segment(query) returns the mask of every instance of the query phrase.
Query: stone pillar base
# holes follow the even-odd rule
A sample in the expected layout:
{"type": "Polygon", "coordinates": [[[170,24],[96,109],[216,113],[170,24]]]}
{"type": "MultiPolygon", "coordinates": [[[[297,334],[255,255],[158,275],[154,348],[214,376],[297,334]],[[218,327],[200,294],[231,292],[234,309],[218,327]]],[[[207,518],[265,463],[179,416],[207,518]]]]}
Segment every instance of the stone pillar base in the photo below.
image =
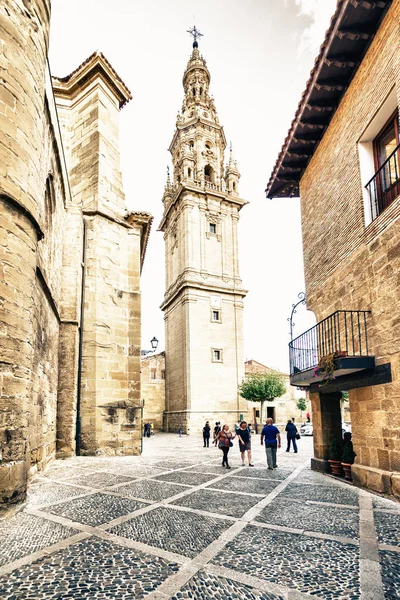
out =
{"type": "Polygon", "coordinates": [[[14,462],[6,462],[0,465],[0,503],[16,503],[24,501],[26,497],[27,481],[27,471],[26,464],[22,461],[16,461],[14,462]]]}
{"type": "Polygon", "coordinates": [[[311,458],[311,469],[322,473],[328,473],[330,472],[330,468],[328,460],[321,459],[315,458],[311,458]]]}
{"type": "Polygon", "coordinates": [[[400,474],[358,464],[352,464],[352,477],[353,483],[381,493],[389,494],[400,495],[400,490],[398,485],[396,486],[400,474]]]}

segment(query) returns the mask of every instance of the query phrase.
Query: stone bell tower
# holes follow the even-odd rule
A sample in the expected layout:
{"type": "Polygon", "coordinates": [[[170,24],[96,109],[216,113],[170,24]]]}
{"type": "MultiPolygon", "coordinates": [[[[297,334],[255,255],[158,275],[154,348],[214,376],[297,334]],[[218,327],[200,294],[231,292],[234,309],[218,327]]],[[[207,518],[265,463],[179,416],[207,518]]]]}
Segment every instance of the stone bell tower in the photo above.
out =
{"type": "Polygon", "coordinates": [[[213,422],[217,420],[233,425],[246,408],[237,391],[244,372],[243,343],[243,299],[246,295],[239,273],[238,242],[239,211],[247,202],[240,198],[238,187],[240,174],[231,152],[228,164],[224,167],[226,140],[223,128],[220,124],[213,98],[209,94],[210,74],[205,61],[199,52],[197,38],[201,34],[193,27],[193,50],[183,77],[184,97],[181,112],[177,115],[176,128],[170,147],[173,166],[173,182],[168,175],[163,198],[164,211],[159,230],[164,231],[166,266],[166,290],[162,309],[165,313],[166,335],[166,409],[164,415],[164,426],[167,431],[176,431],[181,426],[186,433],[194,433],[202,429],[206,420],[213,422]]]}

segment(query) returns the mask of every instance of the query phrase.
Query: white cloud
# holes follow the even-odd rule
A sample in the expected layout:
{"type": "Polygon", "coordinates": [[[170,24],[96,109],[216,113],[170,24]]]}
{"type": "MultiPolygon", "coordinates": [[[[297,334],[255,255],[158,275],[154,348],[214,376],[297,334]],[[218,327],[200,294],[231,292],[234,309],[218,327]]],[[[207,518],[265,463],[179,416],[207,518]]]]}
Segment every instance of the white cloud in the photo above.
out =
{"type": "Polygon", "coordinates": [[[324,39],[325,33],[329,26],[330,20],[335,10],[336,4],[336,0],[294,0],[298,10],[298,16],[304,17],[308,17],[310,21],[309,25],[305,28],[301,36],[299,48],[299,55],[310,53],[315,57],[324,39]]]}

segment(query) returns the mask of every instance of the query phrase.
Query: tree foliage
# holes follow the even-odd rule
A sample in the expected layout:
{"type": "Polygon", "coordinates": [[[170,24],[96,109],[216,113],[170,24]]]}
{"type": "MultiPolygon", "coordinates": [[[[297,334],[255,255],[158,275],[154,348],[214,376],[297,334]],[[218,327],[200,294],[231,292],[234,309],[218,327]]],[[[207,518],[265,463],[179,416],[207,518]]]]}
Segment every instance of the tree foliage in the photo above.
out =
{"type": "Polygon", "coordinates": [[[285,394],[286,392],[286,388],[284,378],[281,374],[273,372],[260,374],[257,373],[248,375],[239,386],[239,393],[244,399],[255,402],[271,401],[285,394]]]}
{"type": "Polygon", "coordinates": [[[302,411],[306,410],[306,402],[305,398],[299,398],[296,403],[297,408],[302,412],[302,411]]]}

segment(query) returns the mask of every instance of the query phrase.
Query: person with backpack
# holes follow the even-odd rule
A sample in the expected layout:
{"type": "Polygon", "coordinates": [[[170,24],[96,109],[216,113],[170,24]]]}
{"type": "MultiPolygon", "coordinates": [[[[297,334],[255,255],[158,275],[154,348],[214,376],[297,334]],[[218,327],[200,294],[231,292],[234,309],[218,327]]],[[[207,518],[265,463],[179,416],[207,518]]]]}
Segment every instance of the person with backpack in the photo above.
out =
{"type": "Polygon", "coordinates": [[[287,447],[286,452],[289,452],[291,443],[293,444],[293,449],[295,454],[296,453],[298,452],[296,440],[298,433],[296,425],[289,419],[285,428],[285,430],[287,434],[287,447]]]}
{"type": "Polygon", "coordinates": [[[229,425],[225,424],[222,429],[217,434],[215,441],[218,442],[218,447],[222,450],[223,454],[222,467],[226,466],[227,470],[231,468],[228,463],[228,454],[230,449],[233,445],[232,441],[235,436],[229,430],[229,425]]]}

